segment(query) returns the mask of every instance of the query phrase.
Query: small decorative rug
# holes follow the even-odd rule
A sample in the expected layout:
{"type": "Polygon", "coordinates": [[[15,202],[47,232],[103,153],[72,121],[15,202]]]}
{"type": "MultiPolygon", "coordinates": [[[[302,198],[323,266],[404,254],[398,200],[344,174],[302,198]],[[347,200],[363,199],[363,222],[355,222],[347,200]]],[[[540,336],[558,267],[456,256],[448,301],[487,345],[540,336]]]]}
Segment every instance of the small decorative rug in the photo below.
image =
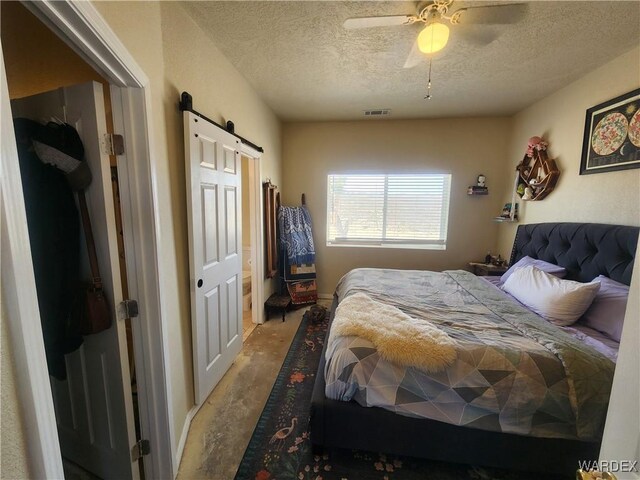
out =
{"type": "Polygon", "coordinates": [[[235,480],[459,480],[463,479],[484,480],[553,480],[553,476],[485,468],[368,452],[334,449],[322,455],[313,455],[309,429],[309,414],[312,392],[329,321],[329,313],[325,311],[323,316],[319,314],[319,307],[315,306],[305,313],[238,469],[235,480]]]}

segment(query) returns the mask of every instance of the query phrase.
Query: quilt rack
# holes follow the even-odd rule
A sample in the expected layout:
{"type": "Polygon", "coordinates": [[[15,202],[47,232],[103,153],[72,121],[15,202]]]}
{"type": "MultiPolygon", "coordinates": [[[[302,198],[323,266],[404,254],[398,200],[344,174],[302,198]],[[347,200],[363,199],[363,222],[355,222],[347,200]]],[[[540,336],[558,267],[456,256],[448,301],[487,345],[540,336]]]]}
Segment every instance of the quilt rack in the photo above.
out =
{"type": "MultiPolygon", "coordinates": [[[[280,252],[280,269],[282,292],[288,292],[294,305],[303,305],[312,304],[317,302],[316,269],[314,253],[311,263],[290,264],[288,254],[281,247],[280,252]]],[[[293,226],[300,238],[305,239],[305,232],[309,233],[310,222],[308,226],[302,229],[303,225],[297,224],[293,226]]],[[[308,211],[299,213],[295,216],[298,220],[302,218],[311,221],[308,211]]],[[[307,205],[305,193],[301,193],[301,206],[306,207],[307,205]]],[[[311,243],[310,247],[313,247],[313,239],[309,238],[311,243]]]]}
{"type": "MultiPolygon", "coordinates": [[[[286,312],[292,304],[298,306],[313,304],[317,302],[317,293],[315,264],[301,264],[291,265],[280,241],[280,223],[278,215],[282,207],[280,196],[275,186],[269,181],[263,184],[265,203],[265,228],[267,236],[267,278],[278,277],[278,283],[277,292],[270,296],[265,303],[265,310],[268,319],[271,312],[275,311],[282,314],[282,321],[285,320],[286,312]]],[[[304,192],[301,196],[301,205],[306,207],[306,197],[304,192]]]]}

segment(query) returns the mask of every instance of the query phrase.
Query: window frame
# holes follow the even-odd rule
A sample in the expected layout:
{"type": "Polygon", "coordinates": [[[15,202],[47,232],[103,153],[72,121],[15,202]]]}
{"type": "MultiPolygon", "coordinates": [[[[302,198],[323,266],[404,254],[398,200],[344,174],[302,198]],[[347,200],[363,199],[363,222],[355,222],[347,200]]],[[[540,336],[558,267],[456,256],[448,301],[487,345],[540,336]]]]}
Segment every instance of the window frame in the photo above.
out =
{"type": "Polygon", "coordinates": [[[327,188],[326,192],[327,208],[325,221],[326,235],[326,247],[332,247],[410,249],[421,250],[436,250],[443,251],[447,249],[448,232],[451,201],[452,172],[432,171],[390,173],[365,171],[367,172],[344,172],[327,174],[327,188]],[[441,215],[440,226],[441,238],[437,240],[431,240],[421,241],[417,239],[409,240],[387,240],[359,238],[350,240],[338,240],[330,238],[330,219],[332,211],[330,197],[329,198],[331,178],[336,176],[340,177],[351,176],[357,177],[372,176],[385,176],[383,218],[383,236],[387,222],[387,215],[386,200],[388,192],[388,178],[395,176],[412,176],[440,176],[444,178],[443,199],[446,204],[446,213],[441,215]]]}

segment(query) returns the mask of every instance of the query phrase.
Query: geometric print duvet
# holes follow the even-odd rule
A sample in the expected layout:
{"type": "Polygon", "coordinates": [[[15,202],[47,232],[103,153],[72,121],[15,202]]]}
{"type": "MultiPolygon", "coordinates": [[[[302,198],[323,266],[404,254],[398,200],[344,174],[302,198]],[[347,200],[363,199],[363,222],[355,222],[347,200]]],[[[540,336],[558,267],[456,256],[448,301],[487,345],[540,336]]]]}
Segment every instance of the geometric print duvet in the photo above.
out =
{"type": "Polygon", "coordinates": [[[457,357],[454,363],[441,372],[431,374],[416,368],[396,365],[381,357],[371,342],[355,336],[331,337],[326,352],[326,396],[331,399],[348,401],[353,400],[365,407],[377,406],[405,416],[426,418],[471,428],[539,437],[596,440],[601,438],[615,365],[611,360],[530,311],[495,287],[465,271],[436,272],[378,269],[356,269],[346,274],[337,286],[336,295],[338,302],[357,292],[365,293],[377,301],[395,306],[411,317],[427,320],[443,330],[457,342],[457,357]]]}

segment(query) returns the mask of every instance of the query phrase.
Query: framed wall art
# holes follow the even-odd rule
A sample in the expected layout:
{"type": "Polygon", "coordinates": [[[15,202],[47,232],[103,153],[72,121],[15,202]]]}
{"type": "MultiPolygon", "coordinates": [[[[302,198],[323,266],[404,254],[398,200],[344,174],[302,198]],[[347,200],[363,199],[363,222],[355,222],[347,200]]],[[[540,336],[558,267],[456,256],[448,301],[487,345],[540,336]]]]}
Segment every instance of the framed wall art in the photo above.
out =
{"type": "Polygon", "coordinates": [[[637,89],[588,109],[586,115],[584,138],[580,170],[581,175],[614,171],[635,168],[640,168],[640,89],[637,89]]]}

